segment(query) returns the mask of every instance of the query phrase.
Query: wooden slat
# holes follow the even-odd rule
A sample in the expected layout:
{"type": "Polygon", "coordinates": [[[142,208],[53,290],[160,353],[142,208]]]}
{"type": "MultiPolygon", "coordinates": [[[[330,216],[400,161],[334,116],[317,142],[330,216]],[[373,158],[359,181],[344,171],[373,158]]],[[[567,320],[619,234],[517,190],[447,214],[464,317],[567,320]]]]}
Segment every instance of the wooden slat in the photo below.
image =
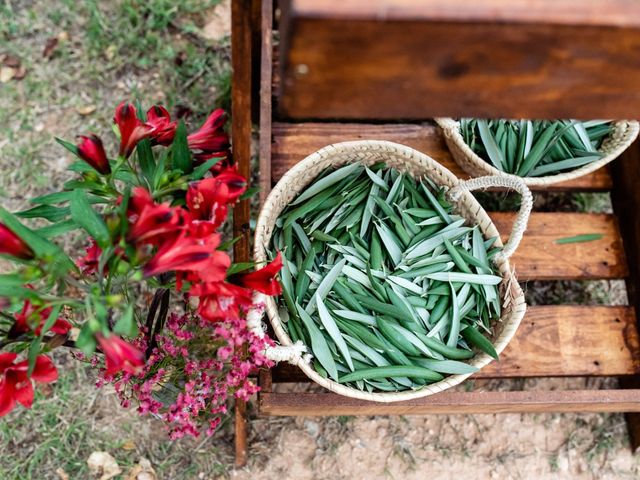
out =
{"type": "Polygon", "coordinates": [[[634,118],[640,110],[640,96],[637,92],[640,74],[640,3],[634,0],[521,0],[515,1],[485,0],[362,0],[337,2],[333,0],[286,0],[281,21],[282,73],[280,108],[286,117],[304,119],[390,119],[407,118],[420,119],[438,116],[460,116],[526,118],[634,118]]]}
{"type": "MultiPolygon", "coordinates": [[[[572,280],[624,278],[628,272],[622,243],[615,216],[607,214],[562,213],[534,212],[530,217],[527,230],[518,249],[512,258],[512,262],[519,280],[543,280],[566,279],[572,280]],[[598,233],[603,235],[601,239],[594,241],[558,244],[556,240],[588,233],[598,233]]],[[[501,234],[505,241],[511,230],[515,214],[503,212],[494,212],[489,214],[501,234]]]]}
{"type": "MultiPolygon", "coordinates": [[[[330,144],[345,141],[371,139],[392,141],[409,146],[430,156],[461,178],[469,177],[452,159],[439,129],[434,124],[369,124],[347,123],[274,123],[272,129],[273,136],[271,173],[274,184],[291,167],[315,151],[330,144]]],[[[611,179],[607,169],[600,169],[592,174],[570,181],[548,186],[544,190],[574,190],[597,191],[611,189],[611,179]]]]}
{"type": "Polygon", "coordinates": [[[535,412],[539,413],[562,412],[640,412],[640,390],[583,390],[561,391],[529,391],[445,392],[420,399],[386,404],[359,400],[330,393],[262,393],[259,399],[260,414],[274,416],[290,416],[294,415],[315,416],[360,415],[397,415],[495,413],[535,412]]]}
{"type": "MultiPolygon", "coordinates": [[[[529,308],[514,338],[500,356],[500,362],[493,362],[474,375],[474,378],[495,378],[561,376],[618,376],[640,374],[640,341],[633,307],[615,306],[534,306],[529,308]]],[[[273,382],[296,382],[309,380],[298,368],[282,363],[273,370],[273,382]]]]}
{"type": "MultiPolygon", "coordinates": [[[[251,53],[252,41],[252,0],[233,0],[231,4],[232,50],[233,82],[232,97],[232,134],[233,156],[238,168],[238,172],[246,178],[250,179],[252,108],[252,57],[251,53]]],[[[233,209],[233,237],[240,239],[233,245],[234,261],[239,263],[248,261],[250,257],[249,237],[250,233],[249,221],[250,217],[250,208],[249,199],[239,202],[233,209]]],[[[235,464],[240,467],[245,465],[247,461],[247,409],[246,402],[237,399],[234,406],[235,414],[235,464]]],[[[246,354],[246,346],[242,346],[243,350],[246,354]]]]}
{"type": "MultiPolygon", "coordinates": [[[[620,220],[621,230],[623,241],[627,254],[630,270],[627,282],[627,290],[630,304],[636,306],[636,312],[640,305],[640,214],[638,210],[640,203],[640,192],[638,188],[640,184],[640,171],[638,167],[640,160],[640,142],[636,141],[615,164],[612,170],[615,186],[612,192],[612,198],[614,209],[620,220]]],[[[627,414],[626,417],[632,448],[634,452],[640,451],[640,414],[627,414]]],[[[640,388],[640,375],[632,378],[621,380],[621,388],[640,388]]]]}

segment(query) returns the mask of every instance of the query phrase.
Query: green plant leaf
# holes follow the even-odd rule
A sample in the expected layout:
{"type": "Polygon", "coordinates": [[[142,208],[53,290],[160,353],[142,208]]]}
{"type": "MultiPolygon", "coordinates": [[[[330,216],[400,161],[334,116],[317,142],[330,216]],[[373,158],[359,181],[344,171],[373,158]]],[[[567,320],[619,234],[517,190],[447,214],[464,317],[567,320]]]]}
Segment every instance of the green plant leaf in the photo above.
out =
{"type": "Polygon", "coordinates": [[[134,316],[133,305],[128,305],[127,309],[116,323],[113,330],[114,332],[123,336],[131,338],[135,337],[138,333],[138,326],[135,320],[134,316]]]}
{"type": "Polygon", "coordinates": [[[111,242],[110,235],[107,227],[100,215],[95,212],[89,203],[84,192],[80,190],[76,190],[71,200],[70,206],[72,219],[90,235],[95,239],[97,244],[103,249],[108,247],[111,242]]]}
{"type": "Polygon", "coordinates": [[[213,158],[208,160],[194,168],[193,172],[189,175],[189,179],[195,181],[199,180],[203,178],[207,172],[209,172],[211,168],[224,159],[224,157],[213,158]]]}
{"type": "Polygon", "coordinates": [[[191,173],[193,169],[193,164],[192,155],[188,145],[186,128],[184,121],[180,120],[177,128],[172,146],[172,152],[173,168],[181,171],[187,174],[191,173]]]}
{"type": "Polygon", "coordinates": [[[604,236],[603,234],[595,233],[589,234],[584,234],[568,237],[566,237],[555,240],[555,243],[560,244],[578,243],[594,241],[602,239],[604,236]]]}
{"type": "Polygon", "coordinates": [[[335,321],[326,307],[324,303],[317,293],[315,294],[319,317],[325,329],[336,345],[350,369],[353,371],[354,369],[353,363],[347,346],[344,339],[341,334],[335,321]]]}

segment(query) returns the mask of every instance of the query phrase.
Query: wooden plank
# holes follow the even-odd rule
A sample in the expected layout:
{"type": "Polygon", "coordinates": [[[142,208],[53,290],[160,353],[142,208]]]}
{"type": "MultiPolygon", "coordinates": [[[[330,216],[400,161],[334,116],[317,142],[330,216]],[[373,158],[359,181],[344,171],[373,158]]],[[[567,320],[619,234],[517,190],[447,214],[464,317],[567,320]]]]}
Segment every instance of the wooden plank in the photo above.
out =
{"type": "MultiPolygon", "coordinates": [[[[272,179],[274,183],[289,169],[298,162],[315,151],[330,144],[338,142],[369,139],[386,140],[403,144],[425,153],[433,158],[461,178],[469,178],[454,161],[449,152],[439,129],[434,124],[369,124],[347,123],[282,123],[274,122],[273,127],[272,163],[271,167],[272,179]]],[[[572,190],[601,191],[610,189],[612,184],[608,169],[601,169],[591,174],[574,180],[546,187],[533,187],[533,189],[556,190],[572,190]]]]}
{"type": "Polygon", "coordinates": [[[273,34],[272,28],[273,10],[273,1],[261,1],[261,26],[262,33],[261,54],[260,85],[259,102],[260,106],[259,125],[260,136],[259,141],[259,164],[260,174],[259,178],[260,196],[260,205],[264,202],[271,188],[271,160],[272,116],[272,80],[271,75],[273,70],[272,63],[273,46],[272,42],[273,34]]]}
{"type": "MultiPolygon", "coordinates": [[[[474,375],[474,378],[500,378],[558,376],[618,376],[640,374],[640,344],[634,308],[621,306],[565,306],[535,306],[529,307],[516,335],[501,355],[499,362],[493,362],[474,375]]],[[[273,371],[273,382],[305,382],[310,380],[297,368],[287,364],[280,364],[273,371]]]]}
{"type": "MultiPolygon", "coordinates": [[[[232,134],[233,156],[238,168],[238,172],[250,181],[251,141],[251,132],[252,62],[251,48],[252,44],[252,0],[232,0],[231,8],[232,22],[232,64],[233,68],[232,85],[232,134]]],[[[233,211],[233,232],[234,238],[239,238],[233,248],[235,262],[247,262],[250,258],[249,235],[250,205],[249,200],[238,202],[233,211]]],[[[244,466],[247,461],[247,407],[245,401],[237,400],[235,404],[235,462],[238,467],[244,466]]]]}
{"type": "MultiPolygon", "coordinates": [[[[572,280],[624,278],[628,272],[622,243],[615,216],[606,214],[561,213],[534,212],[530,217],[527,230],[519,247],[511,260],[519,280],[552,280],[563,279],[572,280]],[[602,234],[602,238],[594,241],[558,244],[556,240],[588,233],[602,234]]],[[[515,214],[507,212],[494,212],[489,214],[501,234],[503,241],[507,238],[511,230],[515,214]]]]}
{"type": "Polygon", "coordinates": [[[339,2],[328,0],[288,0],[284,2],[281,26],[281,80],[280,109],[285,117],[303,119],[422,119],[437,116],[464,116],[520,118],[634,118],[640,109],[640,95],[637,91],[640,78],[640,3],[633,0],[596,0],[577,2],[573,0],[524,0],[513,2],[490,0],[411,1],[407,0],[387,0],[339,2]]]}
{"type": "MultiPolygon", "coordinates": [[[[612,172],[615,183],[615,187],[612,193],[612,198],[614,210],[620,221],[621,232],[630,268],[627,284],[627,291],[630,304],[635,306],[637,312],[640,305],[640,217],[638,210],[640,203],[640,193],[638,189],[640,182],[640,171],[638,167],[640,160],[640,144],[637,140],[615,164],[612,172]]],[[[632,450],[636,452],[640,451],[640,414],[627,414],[626,417],[632,450]]],[[[629,379],[621,380],[620,384],[624,388],[640,388],[640,375],[629,379]]],[[[637,324],[640,325],[640,317],[637,324]]]]}
{"type": "Polygon", "coordinates": [[[563,412],[640,412],[640,390],[582,390],[560,391],[511,391],[445,392],[420,399],[385,404],[360,400],[329,393],[263,393],[259,399],[259,409],[261,414],[271,416],[327,416],[350,415],[404,415],[494,413],[518,413],[531,412],[540,413],[563,412]]]}

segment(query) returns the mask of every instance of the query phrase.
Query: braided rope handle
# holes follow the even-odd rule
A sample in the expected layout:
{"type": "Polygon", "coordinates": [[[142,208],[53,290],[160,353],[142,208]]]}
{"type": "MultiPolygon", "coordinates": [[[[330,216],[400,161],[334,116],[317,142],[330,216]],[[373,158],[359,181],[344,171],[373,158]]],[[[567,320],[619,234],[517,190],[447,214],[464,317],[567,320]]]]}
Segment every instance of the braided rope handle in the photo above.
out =
{"type": "MultiPolygon", "coordinates": [[[[287,346],[268,346],[264,353],[267,358],[277,363],[283,361],[296,365],[301,361],[309,362],[311,357],[307,353],[307,347],[300,341],[287,346]]],[[[264,315],[266,295],[255,291],[253,298],[253,304],[247,313],[246,318],[247,326],[250,331],[260,338],[264,338],[265,334],[265,328],[262,322],[263,315],[264,315]]]]}
{"type": "Polygon", "coordinates": [[[518,247],[525,231],[527,227],[528,220],[533,206],[533,198],[531,192],[522,179],[514,176],[486,176],[469,179],[465,181],[461,181],[449,190],[448,194],[452,201],[457,201],[463,192],[469,192],[480,189],[484,190],[488,188],[497,187],[507,188],[518,192],[521,196],[521,205],[508,240],[501,251],[494,258],[494,262],[505,260],[511,257],[518,247]]]}

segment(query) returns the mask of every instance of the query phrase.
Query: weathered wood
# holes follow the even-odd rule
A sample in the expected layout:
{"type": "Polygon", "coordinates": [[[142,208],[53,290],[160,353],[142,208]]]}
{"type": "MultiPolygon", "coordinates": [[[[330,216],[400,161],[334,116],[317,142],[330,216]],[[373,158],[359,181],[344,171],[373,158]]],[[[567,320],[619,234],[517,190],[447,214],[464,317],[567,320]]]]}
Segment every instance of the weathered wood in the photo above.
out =
{"type": "Polygon", "coordinates": [[[273,33],[272,29],[273,7],[273,1],[261,1],[261,28],[262,32],[261,45],[260,93],[259,104],[260,104],[259,127],[260,136],[259,141],[259,163],[260,175],[259,180],[260,194],[260,204],[263,203],[271,188],[271,166],[272,110],[271,100],[272,94],[272,80],[271,75],[273,70],[272,65],[273,43],[272,44],[273,33]]]}
{"type": "MultiPolygon", "coordinates": [[[[640,343],[634,309],[630,307],[594,306],[533,306],[529,308],[514,338],[500,356],[500,361],[491,363],[472,377],[476,378],[497,378],[558,376],[619,376],[640,374],[640,343]]],[[[273,371],[273,382],[304,382],[309,380],[298,368],[287,364],[280,364],[273,371]]]]}
{"type": "Polygon", "coordinates": [[[636,93],[640,78],[640,3],[633,0],[606,1],[538,0],[507,2],[496,0],[469,0],[429,1],[390,0],[338,2],[327,0],[287,0],[283,5],[281,55],[282,78],[279,99],[281,112],[287,117],[309,119],[422,119],[437,116],[460,116],[526,118],[634,118],[640,109],[640,96],[636,93]]]}
{"type": "MultiPolygon", "coordinates": [[[[393,141],[409,146],[430,156],[461,178],[468,178],[467,174],[455,163],[448,150],[440,130],[433,124],[369,124],[347,123],[282,123],[274,122],[272,130],[267,136],[273,139],[271,177],[274,184],[290,168],[310,154],[323,147],[337,142],[370,139],[393,141]]],[[[577,179],[544,187],[545,191],[577,190],[592,191],[609,190],[612,184],[608,170],[605,168],[577,179]]]]}
{"type": "Polygon", "coordinates": [[[362,415],[406,415],[439,414],[500,413],[510,413],[533,412],[539,413],[562,412],[640,412],[640,390],[582,390],[560,391],[512,391],[444,392],[420,399],[385,404],[360,400],[329,393],[266,393],[260,396],[259,403],[260,412],[265,415],[276,416],[289,416],[294,415],[315,416],[362,415]]]}
{"type": "MultiPolygon", "coordinates": [[[[612,198],[614,210],[620,221],[620,228],[629,264],[629,275],[627,281],[627,291],[630,304],[638,309],[640,304],[640,217],[638,210],[640,203],[640,192],[638,188],[640,184],[640,143],[636,141],[615,164],[612,170],[615,186],[612,192],[612,198]]],[[[637,453],[640,449],[640,414],[627,414],[626,417],[632,450],[637,453]]],[[[626,388],[640,388],[640,376],[629,379],[621,380],[621,387],[626,388]]],[[[640,317],[637,324],[640,328],[640,317]]]]}
{"type": "MultiPolygon", "coordinates": [[[[565,279],[574,280],[624,278],[628,273],[621,239],[615,217],[608,214],[562,213],[534,212],[530,217],[526,233],[511,261],[519,280],[552,280],[565,279]],[[601,239],[592,241],[562,244],[555,243],[559,239],[589,233],[603,234],[601,239]]],[[[505,241],[508,236],[516,214],[503,212],[494,212],[489,214],[505,241]]]]}
{"type": "MultiPolygon", "coordinates": [[[[246,178],[250,180],[251,142],[251,135],[252,57],[251,53],[252,39],[252,0],[232,0],[231,8],[232,20],[232,65],[233,69],[232,86],[232,134],[233,156],[238,168],[238,172],[246,178]]],[[[239,237],[233,248],[235,262],[247,262],[250,258],[250,247],[249,243],[250,229],[249,225],[250,215],[250,207],[249,200],[239,202],[234,208],[233,215],[233,233],[235,238],[239,237]]],[[[235,458],[237,466],[245,466],[247,459],[247,409],[245,401],[237,400],[235,404],[235,458]]]]}

